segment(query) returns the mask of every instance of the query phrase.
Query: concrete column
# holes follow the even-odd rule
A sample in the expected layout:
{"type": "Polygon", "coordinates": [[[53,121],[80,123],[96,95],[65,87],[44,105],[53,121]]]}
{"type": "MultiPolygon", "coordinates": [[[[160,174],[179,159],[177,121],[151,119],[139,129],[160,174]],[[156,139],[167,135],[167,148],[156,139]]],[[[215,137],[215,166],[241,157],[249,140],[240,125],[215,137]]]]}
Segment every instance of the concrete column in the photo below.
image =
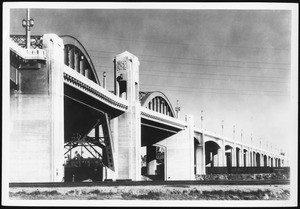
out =
{"type": "Polygon", "coordinates": [[[247,167],[251,167],[251,160],[250,149],[248,149],[247,154],[247,167]]]}
{"type": "Polygon", "coordinates": [[[146,160],[147,164],[147,174],[150,175],[156,175],[156,168],[157,164],[156,159],[156,147],[154,146],[147,146],[147,156],[146,160]]]}
{"type": "Polygon", "coordinates": [[[141,180],[141,135],[140,112],[140,104],[138,99],[138,95],[136,95],[139,91],[139,62],[137,57],[128,52],[123,52],[125,53],[120,54],[115,57],[115,74],[116,78],[122,74],[125,82],[126,80],[126,96],[129,106],[126,112],[119,117],[118,126],[118,151],[117,155],[118,161],[118,175],[117,175],[119,179],[124,179],[141,180]]]}
{"type": "Polygon", "coordinates": [[[240,158],[239,162],[240,160],[240,167],[244,167],[244,156],[243,152],[244,154],[243,147],[241,147],[239,155],[239,160],[240,158]]]}
{"type": "Polygon", "coordinates": [[[80,72],[79,65],[80,57],[77,51],[76,53],[75,51],[74,56],[74,70],[78,72],[80,72]]]}
{"type": "Polygon", "coordinates": [[[163,110],[164,105],[163,107],[163,102],[161,100],[160,105],[160,113],[164,114],[164,108],[163,110]]]}
{"type": "Polygon", "coordinates": [[[91,69],[85,69],[85,77],[88,77],[86,78],[91,79],[91,69]]]}
{"type": "Polygon", "coordinates": [[[86,62],[83,56],[81,56],[80,63],[80,68],[79,66],[80,70],[80,74],[84,75],[85,74],[85,70],[86,66],[85,68],[86,62]]]}
{"type": "Polygon", "coordinates": [[[69,62],[68,66],[73,69],[74,69],[74,47],[70,47],[69,50],[68,54],[69,52],[69,62]]]}
{"type": "Polygon", "coordinates": [[[237,166],[236,157],[236,148],[235,143],[232,150],[231,148],[231,155],[232,167],[236,167],[237,166]]]}
{"type": "Polygon", "coordinates": [[[217,163],[216,167],[217,165],[217,167],[221,167],[225,166],[224,157],[225,159],[225,154],[224,149],[220,148],[222,149],[218,149],[217,160],[218,158],[217,163]]]}
{"type": "Polygon", "coordinates": [[[196,148],[196,154],[195,152],[196,158],[196,174],[202,175],[205,174],[205,147],[203,141],[203,134],[198,145],[196,148]]]}
{"type": "Polygon", "coordinates": [[[68,55],[69,48],[70,47],[66,46],[64,52],[64,64],[68,66],[69,64],[69,53],[68,55]]]}

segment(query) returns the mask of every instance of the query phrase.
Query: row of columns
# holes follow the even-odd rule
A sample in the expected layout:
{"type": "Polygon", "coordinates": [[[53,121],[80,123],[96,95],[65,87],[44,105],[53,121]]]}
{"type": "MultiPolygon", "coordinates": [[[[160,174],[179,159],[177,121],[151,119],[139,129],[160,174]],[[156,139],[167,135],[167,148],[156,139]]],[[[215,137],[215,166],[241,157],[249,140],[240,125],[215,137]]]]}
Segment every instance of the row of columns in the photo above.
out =
{"type": "Polygon", "coordinates": [[[171,112],[170,108],[167,103],[164,99],[159,97],[156,97],[152,99],[148,104],[148,109],[150,109],[157,112],[170,116],[172,116],[172,112],[171,112]]]}
{"type": "Polygon", "coordinates": [[[66,65],[73,69],[79,73],[83,75],[89,79],[92,79],[91,73],[91,69],[87,67],[87,61],[86,59],[80,51],[80,50],[75,47],[76,46],[66,45],[64,51],[64,61],[65,65],[66,65]]]}
{"type": "Polygon", "coordinates": [[[279,167],[283,166],[283,160],[275,157],[268,156],[265,154],[258,153],[254,151],[250,150],[250,151],[243,148],[243,146],[240,148],[235,146],[230,148],[226,150],[224,144],[221,145],[223,146],[216,151],[213,151],[208,154],[209,160],[211,167],[222,167],[226,166],[239,167],[264,167],[262,166],[268,167],[266,166],[273,167],[279,167]]]}

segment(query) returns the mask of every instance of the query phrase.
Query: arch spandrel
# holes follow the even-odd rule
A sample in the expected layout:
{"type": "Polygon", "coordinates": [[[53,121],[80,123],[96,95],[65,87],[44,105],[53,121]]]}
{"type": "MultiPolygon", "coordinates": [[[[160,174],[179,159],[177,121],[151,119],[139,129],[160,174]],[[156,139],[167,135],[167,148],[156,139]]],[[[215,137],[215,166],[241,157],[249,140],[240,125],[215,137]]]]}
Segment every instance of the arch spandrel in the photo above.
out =
{"type": "MultiPolygon", "coordinates": [[[[161,106],[157,107],[156,108],[157,102],[158,101],[159,101],[166,104],[166,107],[168,107],[170,112],[170,116],[173,117],[175,117],[175,112],[169,100],[166,96],[166,95],[159,91],[155,91],[153,92],[140,92],[140,97],[139,97],[141,104],[141,106],[151,109],[153,108],[156,110],[153,110],[159,112],[164,112],[161,110],[161,106]],[[160,111],[157,111],[158,110],[160,111]]],[[[161,105],[161,103],[159,103],[157,104],[161,105]]]]}
{"type": "Polygon", "coordinates": [[[86,60],[88,65],[91,70],[92,75],[91,75],[93,79],[92,80],[99,85],[101,85],[96,71],[92,61],[84,46],[74,37],[69,35],[63,35],[59,37],[63,40],[64,45],[67,46],[65,45],[73,46],[79,50],[82,54],[86,60]]]}

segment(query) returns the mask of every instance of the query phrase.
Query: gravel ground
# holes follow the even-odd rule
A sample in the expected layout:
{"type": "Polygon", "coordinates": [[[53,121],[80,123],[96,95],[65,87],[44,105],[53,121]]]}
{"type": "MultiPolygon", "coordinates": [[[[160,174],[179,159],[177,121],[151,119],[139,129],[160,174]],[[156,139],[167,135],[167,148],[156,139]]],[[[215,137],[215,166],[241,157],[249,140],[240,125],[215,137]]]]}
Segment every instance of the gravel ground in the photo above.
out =
{"type": "Polygon", "coordinates": [[[155,185],[151,186],[103,186],[81,187],[67,187],[45,188],[9,188],[9,196],[11,200],[289,200],[290,196],[290,185],[212,185],[166,185],[160,186],[155,185]]]}

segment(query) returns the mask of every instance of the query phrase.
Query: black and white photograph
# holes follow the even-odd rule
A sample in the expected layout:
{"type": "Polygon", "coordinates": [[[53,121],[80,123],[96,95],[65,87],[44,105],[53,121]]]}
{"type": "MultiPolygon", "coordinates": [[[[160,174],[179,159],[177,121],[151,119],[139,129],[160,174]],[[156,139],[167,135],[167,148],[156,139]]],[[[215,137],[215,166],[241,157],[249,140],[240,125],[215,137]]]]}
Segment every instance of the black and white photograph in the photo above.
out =
{"type": "Polygon", "coordinates": [[[2,206],[141,206],[191,206],[243,207],[298,206],[298,29],[299,22],[298,3],[181,3],[77,2],[4,2],[3,14],[2,127],[2,206]]]}

